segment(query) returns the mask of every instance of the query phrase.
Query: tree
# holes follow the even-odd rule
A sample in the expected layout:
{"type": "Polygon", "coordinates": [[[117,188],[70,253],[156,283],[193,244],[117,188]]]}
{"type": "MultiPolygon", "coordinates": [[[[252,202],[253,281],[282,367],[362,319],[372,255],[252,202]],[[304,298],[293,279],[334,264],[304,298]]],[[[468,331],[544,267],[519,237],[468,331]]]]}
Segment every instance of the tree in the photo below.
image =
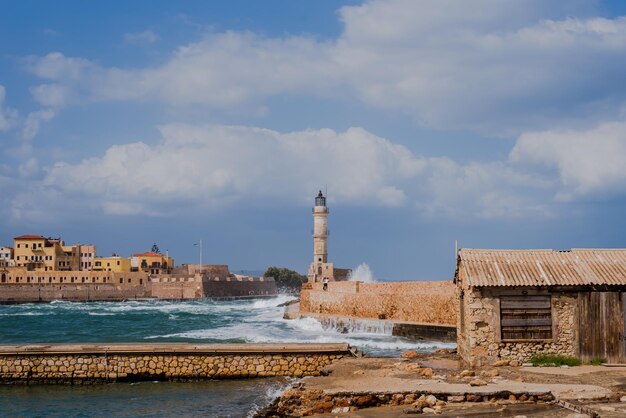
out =
{"type": "Polygon", "coordinates": [[[295,271],[285,268],[274,267],[270,267],[264,272],[264,277],[273,277],[275,281],[278,288],[285,288],[300,289],[303,283],[307,282],[307,277],[302,275],[295,271]]]}

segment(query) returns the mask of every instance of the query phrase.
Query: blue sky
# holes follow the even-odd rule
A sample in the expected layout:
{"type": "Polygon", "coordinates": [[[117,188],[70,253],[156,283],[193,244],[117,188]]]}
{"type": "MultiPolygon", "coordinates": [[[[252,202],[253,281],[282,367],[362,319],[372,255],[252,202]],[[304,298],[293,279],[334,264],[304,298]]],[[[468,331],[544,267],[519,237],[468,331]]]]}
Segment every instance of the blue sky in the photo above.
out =
{"type": "Polygon", "coordinates": [[[15,234],[32,233],[62,237],[68,242],[96,243],[100,254],[143,252],[155,242],[181,262],[197,262],[196,240],[203,239],[207,263],[227,263],[234,269],[262,269],[273,264],[305,272],[312,256],[310,207],[318,188],[328,187],[331,216],[330,258],[340,267],[354,267],[365,261],[380,280],[448,279],[454,272],[454,240],[464,247],[518,248],[624,247],[626,192],[626,4],[616,1],[391,0],[387,1],[233,1],[42,2],[0,2],[0,243],[8,245],[15,234]]]}

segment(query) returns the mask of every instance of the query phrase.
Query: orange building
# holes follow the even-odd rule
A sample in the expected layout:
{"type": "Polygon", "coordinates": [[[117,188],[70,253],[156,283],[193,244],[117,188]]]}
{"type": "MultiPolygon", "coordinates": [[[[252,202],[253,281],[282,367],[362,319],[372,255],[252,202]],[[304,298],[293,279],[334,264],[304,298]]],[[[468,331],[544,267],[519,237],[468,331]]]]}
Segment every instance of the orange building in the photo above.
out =
{"type": "Polygon", "coordinates": [[[174,265],[174,259],[155,252],[149,252],[133,254],[131,258],[131,271],[141,271],[153,274],[157,274],[170,273],[174,265]]]}

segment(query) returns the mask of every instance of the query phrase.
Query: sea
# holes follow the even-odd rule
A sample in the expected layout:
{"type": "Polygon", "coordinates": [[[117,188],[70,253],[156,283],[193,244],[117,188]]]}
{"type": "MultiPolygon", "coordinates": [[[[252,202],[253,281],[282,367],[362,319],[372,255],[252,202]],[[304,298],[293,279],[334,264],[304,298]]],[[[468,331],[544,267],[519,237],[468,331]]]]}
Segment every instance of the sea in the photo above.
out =
{"type": "MultiPolygon", "coordinates": [[[[58,301],[42,304],[0,305],[0,344],[44,343],[179,342],[219,343],[304,342],[326,343],[335,342],[347,342],[370,356],[398,356],[401,352],[413,349],[423,352],[430,352],[441,347],[449,348],[455,345],[436,342],[418,342],[392,336],[389,327],[376,326],[376,322],[339,331],[312,318],[283,320],[283,303],[293,300],[293,296],[286,295],[268,299],[219,301],[203,300],[172,302],[154,300],[115,302],[74,302],[58,301]]],[[[268,404],[283,390],[296,381],[289,378],[267,378],[178,383],[156,382],[124,383],[92,386],[0,386],[0,417],[128,417],[132,416],[167,417],[247,417],[268,404]]]]}

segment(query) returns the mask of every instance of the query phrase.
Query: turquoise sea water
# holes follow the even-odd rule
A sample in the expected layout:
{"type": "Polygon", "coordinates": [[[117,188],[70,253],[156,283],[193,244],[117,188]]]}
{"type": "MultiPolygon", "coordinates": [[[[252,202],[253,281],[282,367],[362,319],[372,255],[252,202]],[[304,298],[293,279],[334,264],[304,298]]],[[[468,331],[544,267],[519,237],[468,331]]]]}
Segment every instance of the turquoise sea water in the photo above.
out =
{"type": "MultiPolygon", "coordinates": [[[[0,305],[0,344],[83,342],[201,342],[209,343],[248,342],[345,342],[358,347],[368,355],[393,356],[410,349],[428,352],[447,344],[428,342],[414,342],[387,334],[384,329],[350,330],[346,334],[327,328],[314,319],[283,320],[283,307],[277,306],[293,297],[281,296],[273,299],[234,301],[211,301],[207,300],[182,302],[146,301],[73,303],[59,301],[46,304],[0,305]]],[[[150,416],[201,416],[242,417],[271,400],[271,396],[290,383],[287,379],[251,379],[192,383],[159,383],[117,384],[89,387],[40,386],[36,387],[0,386],[0,416],[150,416]]]]}

